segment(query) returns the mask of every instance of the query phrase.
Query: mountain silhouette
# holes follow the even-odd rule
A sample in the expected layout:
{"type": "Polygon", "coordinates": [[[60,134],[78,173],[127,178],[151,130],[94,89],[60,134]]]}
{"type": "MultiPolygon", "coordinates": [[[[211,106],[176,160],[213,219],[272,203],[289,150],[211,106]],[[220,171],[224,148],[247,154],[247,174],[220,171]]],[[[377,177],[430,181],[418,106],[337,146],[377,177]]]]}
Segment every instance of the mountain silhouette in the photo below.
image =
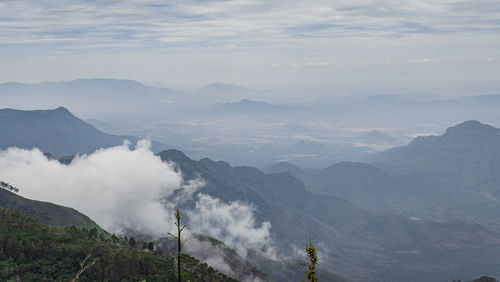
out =
{"type": "MultiPolygon", "coordinates": [[[[53,110],[40,110],[28,111],[9,109],[0,109],[0,118],[0,149],[6,149],[10,147],[16,147],[25,149],[38,148],[42,151],[50,154],[54,156],[62,156],[86,153],[90,153],[98,149],[108,147],[120,145],[126,140],[135,143],[139,138],[132,136],[120,136],[107,134],[98,130],[93,126],[87,123],[75,116],[67,109],[63,107],[59,107],[53,110]]],[[[153,150],[159,150],[164,149],[168,146],[154,141],[153,150]]]]}

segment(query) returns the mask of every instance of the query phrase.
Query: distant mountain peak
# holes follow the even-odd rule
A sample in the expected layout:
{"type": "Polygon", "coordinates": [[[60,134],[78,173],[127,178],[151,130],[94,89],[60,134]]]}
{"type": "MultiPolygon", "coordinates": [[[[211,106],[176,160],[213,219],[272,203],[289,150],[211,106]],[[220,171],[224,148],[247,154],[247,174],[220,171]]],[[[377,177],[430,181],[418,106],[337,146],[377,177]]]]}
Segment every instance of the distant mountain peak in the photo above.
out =
{"type": "Polygon", "coordinates": [[[469,120],[454,126],[447,129],[444,135],[457,132],[470,132],[485,131],[483,130],[489,131],[497,129],[492,126],[481,123],[479,121],[473,120],[469,120]]]}
{"type": "Polygon", "coordinates": [[[268,105],[267,103],[260,101],[251,100],[247,98],[245,98],[235,103],[227,103],[230,104],[246,104],[263,105],[268,105]]]}
{"type": "Polygon", "coordinates": [[[59,107],[51,111],[53,111],[59,113],[63,113],[72,115],[70,111],[66,108],[62,106],[59,107]]]}
{"type": "MultiPolygon", "coordinates": [[[[0,109],[0,132],[3,133],[0,139],[0,149],[6,149],[10,147],[16,147],[25,149],[38,148],[44,153],[48,153],[54,156],[65,156],[93,152],[98,149],[122,145],[124,140],[128,140],[135,143],[139,138],[131,136],[126,136],[110,135],[98,130],[93,126],[85,122],[70,112],[67,108],[61,106],[55,109],[43,110],[33,110],[29,111],[9,109],[0,109]]],[[[161,149],[167,147],[160,143],[157,143],[161,149]]]]}
{"type": "Polygon", "coordinates": [[[158,154],[163,160],[167,160],[177,162],[192,162],[192,160],[188,157],[181,151],[176,149],[170,149],[162,151],[158,154]]]}
{"type": "Polygon", "coordinates": [[[474,120],[469,120],[448,128],[443,135],[437,136],[423,136],[415,138],[409,145],[394,148],[379,154],[374,160],[381,163],[418,163],[421,167],[434,166],[440,169],[453,166],[460,171],[467,167],[471,170],[478,170],[489,171],[496,167],[491,165],[487,162],[496,163],[500,154],[500,129],[479,122],[474,120]],[[457,168],[457,164],[463,165],[457,168]],[[484,164],[479,168],[478,164],[484,164]]]}

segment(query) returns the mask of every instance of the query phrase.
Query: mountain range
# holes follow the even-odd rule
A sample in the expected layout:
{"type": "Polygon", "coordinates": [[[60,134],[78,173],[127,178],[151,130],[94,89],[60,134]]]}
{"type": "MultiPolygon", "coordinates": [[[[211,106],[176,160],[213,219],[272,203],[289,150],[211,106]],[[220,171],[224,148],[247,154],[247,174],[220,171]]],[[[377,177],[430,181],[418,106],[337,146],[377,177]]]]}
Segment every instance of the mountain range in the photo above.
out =
{"type": "Polygon", "coordinates": [[[365,163],[357,162],[345,162],[337,163],[326,168],[307,173],[299,167],[287,168],[290,172],[303,178],[308,191],[325,195],[344,197],[358,206],[374,211],[395,213],[434,220],[460,220],[497,225],[500,214],[500,206],[498,202],[500,191],[497,184],[500,180],[500,129],[475,121],[467,121],[447,129],[441,136],[422,136],[416,138],[406,146],[397,147],[371,156],[365,163]]]}
{"type": "MultiPolygon", "coordinates": [[[[342,198],[329,196],[322,196],[308,192],[303,182],[287,173],[266,174],[256,168],[248,167],[232,167],[225,162],[202,159],[198,161],[191,160],[179,151],[170,150],[160,153],[161,159],[175,162],[188,180],[200,176],[208,183],[201,191],[229,202],[238,200],[250,203],[257,207],[257,218],[259,222],[268,221],[272,224],[273,241],[281,252],[288,253],[291,245],[300,246],[312,234],[320,246],[325,246],[322,266],[356,280],[389,281],[440,281],[457,277],[465,277],[472,274],[470,268],[457,258],[465,256],[467,263],[477,259],[482,262],[474,265],[486,273],[494,271],[493,261],[497,262],[500,257],[495,256],[487,260],[481,259],[486,249],[500,248],[500,232],[482,225],[456,222],[444,223],[422,221],[400,216],[377,214],[356,207],[342,198]],[[481,240],[477,240],[478,236],[484,236],[481,240]]],[[[282,269],[278,272],[286,277],[277,276],[274,265],[261,263],[258,258],[252,258],[250,262],[272,277],[281,281],[296,277],[282,269]]]]}
{"type": "MultiPolygon", "coordinates": [[[[280,253],[280,260],[274,261],[252,254],[247,258],[251,264],[277,281],[299,280],[303,274],[293,256],[312,237],[321,255],[322,279],[328,281],[341,281],[344,277],[365,281],[444,281],[458,278],[472,279],[483,274],[497,275],[500,258],[500,231],[493,225],[482,224],[498,217],[495,213],[482,213],[486,211],[498,211],[495,201],[483,196],[485,191],[495,198],[495,184],[487,181],[497,179],[497,145],[498,129],[471,121],[448,129],[443,136],[421,137],[414,140],[410,145],[388,151],[374,157],[371,163],[341,162],[322,170],[306,171],[299,175],[304,181],[286,172],[268,174],[254,167],[242,166],[234,167],[223,161],[215,161],[208,158],[193,160],[178,150],[161,151],[158,155],[162,161],[174,162],[186,180],[202,178],[207,184],[198,191],[216,197],[225,203],[244,202],[255,208],[256,223],[271,222],[271,245],[280,253]],[[446,202],[450,189],[455,189],[453,205],[460,201],[478,209],[473,215],[483,215],[481,223],[472,220],[456,221],[457,217],[442,213],[437,217],[434,211],[446,202]],[[489,206],[476,206],[485,202],[475,201],[474,195],[493,203],[489,206]],[[467,161],[480,162],[484,159],[477,154],[485,154],[485,163],[474,165],[460,163],[467,161]],[[477,176],[475,167],[490,168],[477,176]],[[471,187],[484,181],[482,188],[471,187]],[[456,165],[445,170],[441,165],[456,165]],[[408,205],[412,210],[401,211],[408,205]],[[463,185],[455,186],[464,181],[463,185]]],[[[53,133],[52,126],[38,127],[38,118],[23,119],[16,124],[15,110],[3,110],[9,121],[2,124],[2,131],[13,133],[1,136],[0,140],[17,137],[6,146],[24,144],[35,136],[50,137],[53,133]],[[39,135],[30,135],[33,130],[39,135]]],[[[49,125],[62,124],[64,134],[57,138],[69,147],[76,141],[74,151],[81,150],[74,137],[79,132],[96,132],[82,123],[73,123],[72,115],[63,107],[51,112],[49,125]]],[[[30,115],[48,114],[43,111],[33,111],[30,115]]]]}
{"type": "Polygon", "coordinates": [[[167,88],[157,88],[148,86],[132,80],[102,79],[77,79],[77,80],[57,82],[46,82],[34,84],[11,83],[6,83],[0,84],[0,94],[2,97],[2,103],[13,107],[34,108],[53,108],[57,105],[63,105],[79,112],[118,112],[133,108],[135,110],[143,108],[153,103],[156,104],[167,103],[178,95],[176,92],[167,88]]]}

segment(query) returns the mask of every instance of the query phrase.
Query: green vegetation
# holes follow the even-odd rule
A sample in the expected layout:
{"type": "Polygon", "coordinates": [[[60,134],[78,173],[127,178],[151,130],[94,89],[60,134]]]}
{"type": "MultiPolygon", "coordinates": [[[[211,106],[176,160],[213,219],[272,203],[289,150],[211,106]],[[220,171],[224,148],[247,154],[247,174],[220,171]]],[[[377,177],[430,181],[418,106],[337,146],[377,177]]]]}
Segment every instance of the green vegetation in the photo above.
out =
{"type": "MultiPolygon", "coordinates": [[[[173,281],[177,279],[175,271],[175,260],[171,254],[167,253],[161,256],[161,248],[151,251],[146,243],[146,249],[140,249],[144,242],[137,242],[135,249],[127,248],[128,240],[114,236],[100,236],[96,229],[78,228],[74,226],[60,227],[52,227],[41,223],[35,218],[28,218],[9,208],[0,208],[0,281],[68,281],[73,280],[88,281],[173,281]]],[[[193,281],[236,281],[211,268],[186,254],[182,254],[181,258],[184,269],[184,278],[193,281]]]]}
{"type": "Polygon", "coordinates": [[[30,217],[37,217],[42,222],[49,225],[58,226],[69,226],[74,225],[78,227],[84,227],[88,229],[96,228],[101,233],[106,233],[97,224],[85,215],[71,208],[58,205],[52,203],[33,200],[22,197],[12,191],[5,189],[0,189],[0,207],[8,207],[30,217]]]}
{"type": "Polygon", "coordinates": [[[308,270],[306,272],[306,279],[303,281],[312,282],[318,282],[318,279],[316,275],[316,267],[318,260],[314,245],[312,243],[310,239],[309,242],[306,246],[305,250],[309,260],[308,270]]]}

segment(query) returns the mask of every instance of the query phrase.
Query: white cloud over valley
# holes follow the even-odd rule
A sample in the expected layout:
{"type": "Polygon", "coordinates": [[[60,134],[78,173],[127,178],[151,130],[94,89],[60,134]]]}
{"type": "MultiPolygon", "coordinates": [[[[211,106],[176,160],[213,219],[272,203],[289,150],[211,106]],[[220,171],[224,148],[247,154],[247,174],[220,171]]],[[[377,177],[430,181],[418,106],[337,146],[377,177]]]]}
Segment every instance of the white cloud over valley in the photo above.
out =
{"type": "Polygon", "coordinates": [[[253,216],[255,208],[245,203],[237,201],[230,203],[225,203],[209,195],[198,193],[194,195],[204,184],[202,179],[184,183],[181,173],[175,171],[175,164],[162,162],[160,158],[151,152],[149,142],[142,140],[132,150],[128,144],[99,150],[91,154],[78,156],[68,165],[49,159],[37,149],[29,150],[13,148],[0,152],[0,179],[20,188],[19,195],[32,199],[51,202],[71,207],[89,216],[105,229],[113,233],[121,233],[126,229],[156,236],[166,236],[168,232],[174,232],[174,210],[187,201],[194,201],[195,209],[182,211],[183,220],[188,224],[187,228],[191,231],[212,236],[234,248],[245,257],[247,248],[261,248],[271,245],[270,232],[271,226],[268,221],[258,225],[253,216]]]}

